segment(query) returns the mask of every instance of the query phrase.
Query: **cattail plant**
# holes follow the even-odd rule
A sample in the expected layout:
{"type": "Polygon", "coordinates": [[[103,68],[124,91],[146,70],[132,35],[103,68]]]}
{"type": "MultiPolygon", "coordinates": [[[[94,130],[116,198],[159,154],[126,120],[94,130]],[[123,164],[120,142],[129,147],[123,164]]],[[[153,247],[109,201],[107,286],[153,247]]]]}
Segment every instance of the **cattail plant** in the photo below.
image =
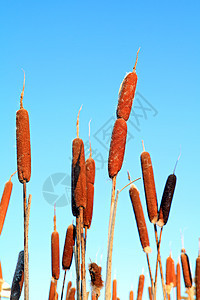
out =
{"type": "Polygon", "coordinates": [[[178,262],[176,266],[176,288],[177,294],[176,292],[177,298],[175,299],[180,300],[181,300],[181,273],[180,264],[180,260],[178,260],[178,262]]]}
{"type": "MultiPolygon", "coordinates": [[[[159,261],[160,266],[160,270],[163,290],[164,300],[166,300],[164,282],[164,276],[163,276],[161,260],[159,250],[159,244],[157,230],[156,225],[158,212],[158,208],[156,190],[154,177],[153,168],[150,155],[146,150],[145,152],[144,143],[142,140],[143,147],[143,151],[140,156],[144,187],[146,202],[147,209],[148,215],[150,222],[154,224],[154,229],[157,247],[158,258],[157,261],[159,261]]],[[[156,300],[157,278],[157,265],[156,267],[155,284],[155,288],[153,292],[155,300],[156,300]]],[[[160,237],[160,242],[161,240],[161,235],[160,237]]]]}
{"type": "Polygon", "coordinates": [[[76,289],[73,287],[72,286],[69,290],[69,293],[66,300],[75,300],[75,295],[76,289]]]}
{"type": "Polygon", "coordinates": [[[132,290],[131,290],[129,294],[129,300],[134,300],[134,294],[132,290]]]}
{"type": "Polygon", "coordinates": [[[185,286],[187,288],[191,288],[192,286],[192,276],[189,262],[189,258],[187,254],[186,253],[185,249],[182,249],[181,252],[181,260],[183,275],[185,286]]]}
{"type": "Polygon", "coordinates": [[[174,260],[172,259],[171,252],[170,253],[169,257],[167,257],[166,264],[166,291],[168,295],[170,294],[172,287],[175,287],[176,286],[175,269],[174,260]]]}
{"type": "Polygon", "coordinates": [[[148,287],[149,300],[153,300],[152,293],[152,288],[150,287],[148,287]]]}
{"type": "Polygon", "coordinates": [[[144,283],[145,277],[142,273],[139,277],[138,287],[137,294],[137,300],[142,300],[143,293],[144,287],[144,283]]]}
{"type": "Polygon", "coordinates": [[[57,282],[52,276],[51,281],[49,293],[49,297],[48,300],[57,300],[58,298],[58,294],[56,290],[57,286],[57,282]]]}
{"type": "Polygon", "coordinates": [[[13,184],[11,180],[12,177],[17,171],[16,172],[12,174],[8,182],[6,182],[3,193],[0,204],[0,236],[3,228],[3,227],[7,211],[10,200],[13,184]]]}
{"type": "Polygon", "coordinates": [[[199,251],[198,256],[196,260],[195,278],[196,294],[196,300],[200,300],[200,238],[199,241],[199,251]]]}
{"type": "Polygon", "coordinates": [[[65,284],[66,271],[70,269],[72,261],[73,255],[73,247],[75,244],[76,231],[76,227],[72,224],[68,226],[66,234],[64,247],[63,251],[62,262],[62,267],[65,272],[64,274],[63,287],[62,286],[61,300],[63,299],[64,284],[65,284]]]}
{"type": "Polygon", "coordinates": [[[157,220],[158,208],[157,202],[157,198],[155,184],[153,170],[150,154],[144,149],[144,142],[143,145],[143,151],[140,156],[141,162],[142,171],[144,188],[146,200],[148,216],[151,223],[156,224],[157,220]]]}
{"type": "Polygon", "coordinates": [[[66,299],[64,300],[67,300],[67,298],[69,295],[69,291],[72,286],[72,282],[70,280],[67,285],[66,299]]]}
{"type": "Polygon", "coordinates": [[[86,185],[87,197],[86,208],[84,209],[83,216],[84,220],[85,236],[85,245],[86,243],[87,233],[87,229],[89,229],[91,225],[93,213],[93,209],[94,193],[95,172],[95,162],[93,158],[92,157],[92,152],[90,136],[90,121],[89,124],[89,133],[90,151],[90,155],[88,159],[87,159],[85,163],[86,169],[86,185]]]}
{"type": "Polygon", "coordinates": [[[193,300],[193,296],[192,283],[192,277],[190,265],[189,260],[189,258],[184,248],[182,248],[181,253],[181,260],[183,275],[185,286],[187,289],[187,290],[189,297],[190,300],[193,300]]]}
{"type": "MultiPolygon", "coordinates": [[[[56,229],[56,214],[55,205],[54,208],[54,231],[52,232],[51,239],[51,262],[52,272],[52,276],[56,282],[59,278],[60,274],[60,260],[59,243],[59,234],[57,230],[56,229]]],[[[56,290],[55,288],[55,292],[56,294],[56,290]]]]}
{"type": "Polygon", "coordinates": [[[20,99],[20,109],[17,111],[16,116],[16,131],[17,153],[17,161],[18,175],[19,181],[23,184],[30,181],[31,173],[31,153],[30,138],[29,117],[28,112],[23,106],[23,100],[25,84],[25,72],[24,75],[24,81],[23,88],[20,99]]]}
{"type": "Polygon", "coordinates": [[[136,65],[137,67],[138,56],[140,49],[140,47],[137,52],[136,61],[132,72],[128,73],[123,80],[123,81],[120,87],[119,92],[118,102],[117,109],[117,118],[123,118],[126,122],[129,118],[135,93],[137,82],[136,65]]]}
{"type": "Polygon", "coordinates": [[[26,187],[26,183],[30,181],[31,175],[31,153],[30,136],[29,117],[28,112],[23,106],[23,100],[25,84],[25,72],[24,75],[24,79],[23,88],[20,99],[20,109],[16,113],[16,133],[17,155],[17,163],[18,177],[19,181],[23,184],[23,196],[24,218],[24,276],[25,288],[24,295],[25,300],[29,300],[29,277],[28,256],[28,228],[30,208],[31,202],[31,198],[29,198],[30,202],[29,200],[27,204],[26,187]]]}
{"type": "Polygon", "coordinates": [[[135,216],[136,222],[141,244],[144,252],[147,254],[151,252],[151,250],[149,240],[148,233],[146,225],[145,219],[141,202],[139,194],[140,194],[138,189],[137,188],[134,184],[131,184],[131,186],[129,190],[129,193],[135,216]]]}
{"type": "Polygon", "coordinates": [[[112,293],[112,300],[117,300],[117,280],[115,279],[113,280],[112,293]]]}
{"type": "MultiPolygon", "coordinates": [[[[173,173],[174,174],[170,174],[167,179],[163,193],[158,215],[157,225],[161,228],[159,242],[158,244],[158,240],[156,226],[154,226],[156,236],[157,248],[157,258],[156,269],[155,284],[155,288],[156,290],[157,282],[157,277],[158,261],[160,264],[160,268],[161,276],[163,287],[163,292],[164,290],[164,286],[163,281],[164,283],[163,277],[161,261],[160,256],[160,250],[161,238],[163,230],[163,226],[167,224],[171,207],[171,205],[175,189],[176,183],[176,177],[175,172],[177,164],[180,158],[181,152],[176,162],[173,173]]],[[[175,285],[175,279],[174,281],[174,287],[175,285]]]]}
{"type": "Polygon", "coordinates": [[[139,190],[137,188],[134,184],[131,184],[131,186],[129,190],[129,193],[134,212],[137,226],[141,244],[144,252],[146,253],[147,260],[149,271],[152,288],[152,291],[154,291],[154,284],[152,275],[151,270],[149,258],[148,254],[152,251],[151,250],[149,240],[148,233],[146,225],[145,219],[141,202],[139,194],[139,190]]]}
{"type": "Polygon", "coordinates": [[[172,174],[168,176],[164,190],[163,194],[159,211],[157,225],[161,227],[163,227],[167,223],[169,216],[171,205],[172,200],[175,188],[176,182],[176,175],[174,174],[172,174]]]}
{"type": "Polygon", "coordinates": [[[23,285],[24,279],[24,251],[21,251],[19,254],[17,263],[13,279],[11,289],[11,294],[10,299],[13,300],[18,300],[20,297],[23,285]]]}
{"type": "Polygon", "coordinates": [[[92,293],[96,295],[96,299],[98,299],[100,295],[101,290],[103,286],[103,282],[101,274],[101,267],[96,264],[96,263],[93,262],[89,264],[89,271],[91,279],[91,283],[92,293]]]}
{"type": "Polygon", "coordinates": [[[96,300],[96,294],[93,290],[92,292],[92,295],[91,300],[96,300]]]}
{"type": "Polygon", "coordinates": [[[83,220],[83,209],[85,209],[87,200],[86,183],[86,171],[85,162],[84,145],[83,141],[79,137],[79,116],[81,108],[80,108],[77,119],[77,138],[74,139],[72,145],[72,209],[74,204],[76,209],[74,210],[78,211],[76,218],[76,230],[77,244],[76,242],[77,248],[78,261],[77,270],[77,299],[81,298],[80,297],[80,242],[81,244],[82,270],[82,288],[83,300],[86,300],[86,289],[85,266],[85,245],[83,233],[83,229],[84,225],[83,220]]]}
{"type": "Polygon", "coordinates": [[[2,286],[4,281],[3,280],[2,269],[1,264],[1,260],[0,263],[0,293],[1,295],[2,286]]]}

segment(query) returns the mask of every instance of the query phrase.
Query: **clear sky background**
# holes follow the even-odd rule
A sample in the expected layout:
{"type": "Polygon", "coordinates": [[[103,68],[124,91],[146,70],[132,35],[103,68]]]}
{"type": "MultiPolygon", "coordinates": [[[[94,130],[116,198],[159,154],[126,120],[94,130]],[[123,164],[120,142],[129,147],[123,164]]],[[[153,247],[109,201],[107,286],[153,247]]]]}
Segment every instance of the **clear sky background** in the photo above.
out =
{"type": "MultiPolygon", "coordinates": [[[[1,111],[0,125],[1,151],[0,164],[1,168],[0,187],[2,193],[5,183],[16,169],[16,149],[15,118],[23,83],[22,67],[26,73],[26,84],[24,98],[24,107],[29,111],[31,132],[32,168],[32,176],[28,188],[28,193],[32,194],[32,201],[29,232],[30,290],[30,300],[48,298],[51,275],[51,235],[53,228],[53,205],[49,203],[54,194],[61,196],[65,193],[65,200],[57,208],[57,229],[60,235],[61,258],[67,226],[73,221],[70,203],[70,184],[72,140],[76,137],[76,120],[79,107],[84,104],[80,115],[80,137],[85,141],[86,159],[88,155],[88,123],[91,118],[91,139],[96,168],[94,211],[92,225],[88,233],[86,265],[92,260],[102,265],[102,276],[105,281],[107,239],[111,189],[111,182],[108,176],[107,167],[108,152],[112,128],[115,121],[119,87],[126,73],[131,71],[134,65],[137,51],[141,46],[137,68],[138,80],[136,97],[128,124],[128,139],[123,167],[117,179],[117,188],[120,189],[128,183],[127,169],[133,178],[141,177],[140,155],[142,150],[142,138],[152,158],[159,205],[167,176],[173,172],[174,166],[181,149],[182,154],[176,170],[177,183],[169,220],[163,231],[161,251],[164,273],[166,259],[171,250],[176,264],[181,250],[180,229],[184,234],[184,245],[190,259],[193,277],[195,272],[195,263],[198,253],[198,239],[200,235],[199,210],[199,149],[200,111],[199,92],[200,46],[199,1],[100,1],[1,1],[0,3],[0,79],[1,111]],[[65,185],[57,184],[54,191],[49,191],[48,181],[59,177],[58,172],[66,180],[65,185]]],[[[145,254],[141,247],[128,191],[126,188],[120,195],[117,211],[113,253],[112,278],[116,277],[118,281],[118,295],[121,300],[127,299],[132,287],[136,296],[139,275],[144,271],[145,277],[144,299],[148,299],[147,288],[150,284],[145,254]]],[[[4,279],[11,285],[17,261],[18,254],[23,248],[23,213],[22,186],[15,175],[13,179],[13,190],[2,234],[0,238],[0,258],[2,265],[4,279]]],[[[136,184],[139,189],[146,219],[152,251],[150,257],[153,275],[155,270],[156,249],[153,227],[148,221],[142,179],[136,184]]],[[[73,263],[72,270],[67,275],[67,280],[71,279],[75,287],[75,271],[73,263]]],[[[62,269],[57,288],[60,294],[64,274],[62,269]]],[[[159,279],[158,299],[162,299],[161,283],[159,279]]],[[[87,289],[90,290],[89,275],[87,270],[87,289]]],[[[182,295],[185,290],[182,277],[182,295]]],[[[103,290],[100,299],[105,299],[103,290]]]]}

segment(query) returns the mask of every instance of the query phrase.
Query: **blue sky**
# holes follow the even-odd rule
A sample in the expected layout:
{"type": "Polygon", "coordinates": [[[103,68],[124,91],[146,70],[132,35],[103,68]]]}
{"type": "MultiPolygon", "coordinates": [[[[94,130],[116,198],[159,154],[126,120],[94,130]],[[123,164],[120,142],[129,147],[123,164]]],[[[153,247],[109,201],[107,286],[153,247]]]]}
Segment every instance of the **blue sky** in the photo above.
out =
{"type": "MultiPolygon", "coordinates": [[[[117,179],[117,188],[121,189],[127,182],[127,169],[133,178],[141,177],[140,155],[142,148],[141,140],[144,140],[146,150],[150,152],[153,163],[158,200],[160,202],[167,177],[172,172],[181,147],[182,154],[176,170],[177,184],[169,220],[163,231],[161,250],[164,271],[166,259],[171,249],[176,263],[181,249],[180,228],[184,233],[185,247],[191,262],[193,277],[195,269],[195,260],[198,254],[199,222],[199,143],[199,90],[200,48],[199,1],[138,2],[134,1],[56,1],[4,1],[0,2],[0,31],[1,41],[0,54],[1,134],[1,171],[0,184],[2,192],[5,183],[16,169],[15,124],[15,115],[19,107],[19,100],[23,82],[22,67],[26,73],[26,84],[24,98],[24,107],[29,111],[31,131],[32,175],[27,192],[32,194],[32,202],[29,233],[30,289],[30,300],[43,299],[48,296],[51,276],[50,238],[53,227],[53,206],[48,203],[43,194],[45,181],[54,174],[62,173],[69,179],[71,171],[71,144],[76,135],[76,119],[79,108],[83,104],[80,119],[80,137],[84,140],[87,150],[88,136],[88,123],[91,118],[91,140],[97,169],[95,187],[94,212],[92,226],[88,233],[88,240],[86,260],[89,264],[89,258],[100,263],[102,257],[103,278],[105,281],[106,252],[111,186],[107,170],[109,139],[114,122],[120,84],[127,72],[131,71],[134,65],[137,49],[141,47],[137,68],[138,80],[136,96],[131,116],[128,122],[129,141],[127,142],[124,163],[117,179]]],[[[145,255],[141,248],[127,188],[120,194],[117,212],[113,256],[113,275],[118,279],[118,292],[120,299],[127,299],[132,286],[136,295],[138,278],[144,267],[145,281],[144,299],[147,299],[147,288],[150,284],[145,255]]],[[[22,186],[15,176],[13,180],[13,191],[3,231],[0,240],[0,258],[2,265],[4,279],[11,284],[18,256],[23,247],[23,235],[22,186]]],[[[57,208],[57,226],[60,236],[61,257],[67,227],[73,220],[70,204],[57,208]]],[[[155,242],[152,225],[148,222],[142,180],[136,184],[141,193],[141,198],[146,218],[152,250],[150,257],[154,274],[156,251],[155,242]]],[[[74,264],[67,277],[75,283],[74,264]]],[[[63,276],[62,271],[58,286],[60,292],[63,276]]],[[[63,194],[62,186],[56,192],[63,194]]],[[[162,298],[162,292],[159,287],[158,294],[162,298]]],[[[89,290],[89,276],[86,283],[89,290]]],[[[182,295],[185,290],[182,281],[182,295]]],[[[101,299],[105,298],[103,290],[101,299]]]]}

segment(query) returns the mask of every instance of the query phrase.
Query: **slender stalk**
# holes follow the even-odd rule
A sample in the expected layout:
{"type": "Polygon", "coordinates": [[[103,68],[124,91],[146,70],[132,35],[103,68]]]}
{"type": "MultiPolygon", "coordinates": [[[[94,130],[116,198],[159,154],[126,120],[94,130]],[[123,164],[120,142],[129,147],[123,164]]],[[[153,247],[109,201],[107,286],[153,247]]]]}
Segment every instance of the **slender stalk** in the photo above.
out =
{"type": "Polygon", "coordinates": [[[29,274],[28,257],[28,238],[27,223],[26,219],[27,205],[26,186],[26,182],[24,182],[23,185],[23,199],[24,217],[24,299],[27,300],[29,299],[29,274]]]}
{"type": "Polygon", "coordinates": [[[81,239],[81,249],[82,265],[81,272],[82,288],[82,298],[83,300],[87,300],[86,285],[86,278],[85,261],[85,245],[83,231],[84,224],[83,219],[83,207],[81,207],[79,208],[80,216],[80,223],[81,239]]]}
{"type": "Polygon", "coordinates": [[[28,238],[29,221],[30,215],[30,210],[32,198],[32,196],[30,193],[28,199],[28,204],[26,210],[26,232],[28,238]]]}
{"type": "Polygon", "coordinates": [[[111,298],[111,279],[112,261],[112,256],[113,244],[114,234],[115,222],[117,206],[118,201],[119,191],[117,191],[116,197],[114,203],[113,212],[111,218],[111,232],[109,237],[108,246],[107,263],[106,275],[105,292],[105,300],[110,300],[111,298]]]}
{"type": "Polygon", "coordinates": [[[56,300],[56,296],[57,284],[57,280],[54,279],[54,300],[56,300]]]}
{"type": "Polygon", "coordinates": [[[80,286],[80,217],[78,217],[80,216],[76,217],[76,263],[77,261],[76,268],[76,277],[77,293],[77,300],[79,300],[81,299],[80,286]]]}
{"type": "Polygon", "coordinates": [[[108,253],[109,242],[110,238],[111,226],[113,211],[115,198],[116,182],[116,177],[117,175],[113,177],[112,180],[112,186],[111,201],[110,212],[109,223],[108,234],[108,238],[107,251],[108,253]]]}
{"type": "Polygon", "coordinates": [[[189,300],[194,300],[194,296],[193,287],[190,288],[189,287],[187,292],[189,297],[188,296],[189,300]]]}
{"type": "Polygon", "coordinates": [[[79,138],[79,118],[80,112],[82,108],[82,104],[81,106],[78,113],[76,125],[77,133],[77,138],[79,138]]]}
{"type": "Polygon", "coordinates": [[[157,247],[157,255],[156,268],[155,283],[155,287],[154,300],[156,299],[157,282],[158,263],[159,263],[160,269],[161,279],[163,292],[164,300],[166,300],[166,297],[165,286],[163,273],[161,260],[160,251],[161,239],[162,235],[163,227],[161,228],[159,240],[158,239],[157,227],[155,223],[154,225],[154,229],[156,241],[157,247]]]}
{"type": "Polygon", "coordinates": [[[87,226],[85,226],[85,234],[84,238],[85,242],[85,250],[86,252],[86,248],[87,234],[87,226]]]}
{"type": "Polygon", "coordinates": [[[154,297],[154,283],[151,270],[150,262],[148,253],[146,253],[147,261],[149,272],[151,283],[152,293],[154,297]]]}
{"type": "Polygon", "coordinates": [[[66,276],[66,271],[65,269],[63,282],[61,296],[61,300],[63,299],[63,295],[65,282],[66,276]]]}

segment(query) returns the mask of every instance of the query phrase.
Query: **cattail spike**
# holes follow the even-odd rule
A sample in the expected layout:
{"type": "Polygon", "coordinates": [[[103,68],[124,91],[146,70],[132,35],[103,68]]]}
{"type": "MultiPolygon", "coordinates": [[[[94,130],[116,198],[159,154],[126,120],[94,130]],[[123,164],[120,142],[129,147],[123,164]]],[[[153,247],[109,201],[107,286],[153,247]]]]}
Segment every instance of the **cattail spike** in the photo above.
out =
{"type": "Polygon", "coordinates": [[[183,235],[182,230],[180,230],[181,238],[182,249],[184,249],[184,233],[183,235]]]}
{"type": "Polygon", "coordinates": [[[139,190],[137,188],[134,184],[132,184],[129,190],[129,193],[131,201],[133,208],[137,226],[138,231],[140,239],[141,244],[144,252],[146,253],[150,253],[151,251],[148,234],[147,228],[144,215],[142,206],[139,194],[139,190]]]}
{"type": "Polygon", "coordinates": [[[175,165],[173,173],[174,175],[177,165],[177,164],[181,156],[181,145],[180,147],[180,153],[176,162],[175,165]]]}
{"type": "Polygon", "coordinates": [[[78,113],[76,125],[77,129],[77,139],[79,136],[79,118],[80,112],[82,108],[83,105],[81,105],[81,106],[78,113]]]}
{"type": "Polygon", "coordinates": [[[90,131],[90,127],[91,119],[89,122],[89,141],[90,149],[90,153],[89,157],[92,157],[92,151],[91,144],[90,131]]]}
{"type": "Polygon", "coordinates": [[[140,47],[137,52],[135,64],[133,70],[135,72],[136,72],[136,68],[138,60],[138,56],[140,49],[140,47]]]}
{"type": "Polygon", "coordinates": [[[74,225],[72,224],[68,226],[66,234],[64,247],[63,251],[62,264],[62,268],[65,270],[69,270],[71,266],[73,255],[73,247],[75,244],[76,233],[76,229],[74,225]]]}
{"type": "Polygon", "coordinates": [[[54,205],[54,219],[53,217],[54,225],[54,230],[56,230],[56,202],[54,205]]]}
{"type": "Polygon", "coordinates": [[[145,152],[144,141],[142,139],[142,142],[143,152],[145,152]]]}
{"type": "Polygon", "coordinates": [[[0,260],[0,282],[3,278],[2,271],[1,262],[0,260]]]}
{"type": "Polygon", "coordinates": [[[11,181],[12,177],[18,172],[16,170],[10,177],[9,181],[11,181]]]}
{"type": "Polygon", "coordinates": [[[200,237],[199,240],[199,247],[198,256],[200,256],[200,237]]]}
{"type": "Polygon", "coordinates": [[[172,257],[172,242],[170,240],[169,244],[170,252],[170,257],[172,257]]]}
{"type": "Polygon", "coordinates": [[[22,69],[24,73],[24,78],[23,87],[20,98],[20,108],[23,108],[23,99],[24,95],[25,83],[25,71],[22,69]]]}

